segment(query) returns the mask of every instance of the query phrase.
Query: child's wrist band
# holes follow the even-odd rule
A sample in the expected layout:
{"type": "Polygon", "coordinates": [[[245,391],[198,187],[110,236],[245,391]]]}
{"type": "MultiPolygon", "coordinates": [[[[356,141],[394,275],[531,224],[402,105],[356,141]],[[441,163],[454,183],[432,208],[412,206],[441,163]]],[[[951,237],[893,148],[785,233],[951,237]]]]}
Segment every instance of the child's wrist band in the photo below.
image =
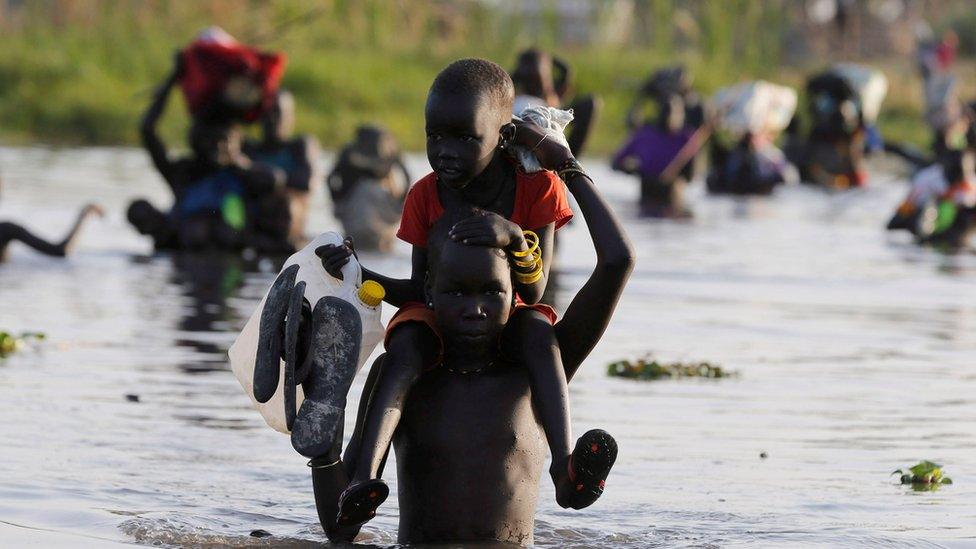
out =
{"type": "Polygon", "coordinates": [[[525,274],[516,272],[515,275],[518,282],[524,284],[532,284],[538,281],[542,278],[543,274],[543,270],[541,262],[537,269],[531,273],[525,274]]]}
{"type": "Polygon", "coordinates": [[[529,249],[522,251],[512,251],[511,254],[517,258],[527,257],[539,248],[539,239],[537,234],[532,231],[523,231],[523,234],[529,249]]]}
{"type": "Polygon", "coordinates": [[[513,264],[517,267],[525,269],[535,269],[537,265],[541,262],[541,257],[533,254],[532,260],[528,261],[523,261],[515,259],[512,260],[513,264]]]}
{"type": "Polygon", "coordinates": [[[513,264],[523,267],[534,267],[537,262],[541,261],[542,256],[541,249],[537,247],[529,253],[528,257],[524,258],[514,257],[512,259],[513,264]]]}

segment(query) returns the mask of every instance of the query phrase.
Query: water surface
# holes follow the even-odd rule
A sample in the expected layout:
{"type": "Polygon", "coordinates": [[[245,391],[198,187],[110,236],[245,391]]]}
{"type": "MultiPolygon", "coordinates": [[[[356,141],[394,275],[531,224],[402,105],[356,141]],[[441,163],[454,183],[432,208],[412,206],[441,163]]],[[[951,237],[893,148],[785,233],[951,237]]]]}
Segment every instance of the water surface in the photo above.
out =
{"type": "MultiPolygon", "coordinates": [[[[576,433],[598,426],[614,433],[622,448],[603,499],[581,513],[557,508],[548,482],[542,482],[535,543],[544,547],[819,546],[976,546],[976,255],[945,255],[913,246],[908,238],[884,234],[883,224],[905,190],[896,176],[879,177],[874,187],[838,195],[790,187],[769,198],[735,200],[691,194],[697,218],[689,223],[654,222],[635,218],[636,184],[594,161],[587,164],[623,219],[639,253],[638,264],[613,323],[571,386],[576,433]],[[643,383],[605,377],[606,363],[647,353],[665,360],[709,360],[741,373],[734,379],[643,383]],[[924,458],[941,462],[956,483],[934,492],[916,492],[896,484],[889,472],[924,458]]],[[[326,540],[317,522],[304,460],[253,411],[225,361],[226,350],[272,279],[275,266],[229,258],[149,257],[150,244],[125,225],[124,205],[139,195],[167,205],[166,190],[141,151],[121,149],[52,150],[0,148],[0,219],[20,221],[51,237],[60,237],[83,202],[97,199],[110,215],[87,226],[75,254],[65,262],[38,256],[16,245],[0,271],[0,329],[44,331],[48,341],[0,362],[0,545],[91,546],[131,543],[173,546],[317,546],[326,540]],[[262,541],[248,536],[258,527],[275,535],[262,541]]],[[[565,228],[559,260],[562,305],[586,279],[594,257],[583,223],[565,228]]],[[[364,531],[361,541],[383,546],[395,543],[397,507],[394,496],[364,531]]],[[[384,273],[406,276],[410,251],[404,244],[388,257],[364,256],[364,263],[384,273]]],[[[310,233],[337,228],[322,194],[315,196],[310,233]]],[[[427,163],[418,155],[409,164],[419,176],[427,163]]],[[[395,467],[388,466],[388,479],[395,486],[395,467]]],[[[361,375],[351,393],[358,400],[361,375]]]]}

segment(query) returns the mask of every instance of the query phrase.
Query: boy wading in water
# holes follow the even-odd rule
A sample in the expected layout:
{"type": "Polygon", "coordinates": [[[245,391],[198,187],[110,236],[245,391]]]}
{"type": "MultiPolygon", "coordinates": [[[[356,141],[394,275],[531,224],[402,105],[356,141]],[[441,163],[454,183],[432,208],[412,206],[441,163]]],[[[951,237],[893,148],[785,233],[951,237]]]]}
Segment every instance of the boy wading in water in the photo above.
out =
{"type": "MultiPolygon", "coordinates": [[[[534,516],[546,454],[533,378],[520,358],[507,354],[504,347],[514,310],[515,281],[510,253],[499,247],[463,245],[447,235],[466,212],[461,207],[445,214],[430,231],[430,275],[426,285],[434,317],[433,328],[444,343],[441,364],[424,373],[409,390],[394,440],[398,467],[399,543],[450,543],[500,540],[527,545],[533,544],[534,516]]],[[[554,328],[564,378],[569,382],[606,329],[633,265],[633,253],[622,228],[588,176],[576,167],[561,172],[582,213],[596,250],[597,265],[554,328]]],[[[316,506],[322,526],[332,541],[352,541],[360,527],[337,524],[338,499],[358,465],[367,411],[389,369],[401,367],[384,354],[372,366],[361,396],[355,430],[341,460],[338,445],[310,462],[316,506]]],[[[584,436],[574,452],[574,471],[579,484],[598,487],[613,461],[613,447],[607,435],[596,430],[584,436]]],[[[560,166],[570,157],[566,148],[547,140],[535,152],[544,168],[560,166]]],[[[519,126],[517,142],[529,146],[538,143],[543,134],[536,126],[519,126]]]]}
{"type": "MultiPolygon", "coordinates": [[[[534,403],[547,437],[552,458],[551,475],[556,488],[556,501],[563,507],[583,508],[593,503],[603,491],[603,481],[616,454],[615,441],[603,431],[587,432],[572,453],[567,380],[554,327],[555,315],[550,307],[536,304],[543,294],[549,269],[554,231],[572,217],[562,182],[550,170],[527,175],[505,152],[515,141],[539,154],[547,143],[543,133],[522,128],[520,136],[510,118],[515,88],[506,71],[494,63],[478,59],[464,59],[451,64],[438,75],[430,90],[425,111],[428,159],[435,171],[415,184],[407,197],[398,237],[413,244],[412,277],[406,280],[392,279],[364,269],[363,279],[377,281],[386,288],[386,301],[401,308],[388,327],[385,359],[367,407],[350,484],[341,496],[336,520],[339,526],[356,526],[370,519],[389,492],[378,476],[387,450],[399,423],[407,395],[423,372],[445,369],[453,373],[479,374],[494,367],[499,360],[519,364],[528,370],[534,403]],[[450,333],[453,345],[446,344],[437,325],[441,315],[436,302],[465,301],[467,289],[457,288],[438,298],[429,256],[427,246],[430,229],[444,214],[476,207],[482,212],[453,224],[446,238],[463,247],[500,249],[508,256],[515,284],[509,289],[488,285],[483,288],[484,300],[515,305],[505,312],[501,338],[489,328],[488,310],[474,307],[459,329],[450,333]],[[600,457],[599,463],[584,463],[581,447],[600,457]],[[448,351],[460,352],[455,358],[448,351]]],[[[326,428],[293,434],[293,444],[300,453],[313,458],[311,466],[326,465],[340,441],[324,435],[338,430],[326,428]]],[[[342,246],[326,246],[317,250],[328,273],[337,276],[353,252],[351,241],[342,246]]],[[[560,146],[543,165],[568,177],[583,172],[569,151],[560,146]]],[[[324,406],[344,406],[345,395],[336,395],[324,406]]],[[[328,373],[312,371],[311,376],[326,378],[328,373]]]]}

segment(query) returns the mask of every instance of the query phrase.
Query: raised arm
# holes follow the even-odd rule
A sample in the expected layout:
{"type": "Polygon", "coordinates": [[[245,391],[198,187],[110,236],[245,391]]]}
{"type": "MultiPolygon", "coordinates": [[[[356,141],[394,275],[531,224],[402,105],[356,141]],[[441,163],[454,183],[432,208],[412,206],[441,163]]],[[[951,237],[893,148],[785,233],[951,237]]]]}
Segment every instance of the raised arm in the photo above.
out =
{"type": "MultiPolygon", "coordinates": [[[[580,212],[585,220],[596,251],[597,263],[590,277],[574,298],[555,328],[567,379],[571,379],[583,361],[603,335],[634,264],[634,251],[619,221],[588,176],[579,171],[564,171],[566,186],[575,198],[580,212]]],[[[565,165],[573,157],[567,148],[547,139],[534,152],[543,167],[552,168],[565,165]]],[[[518,124],[516,138],[519,143],[538,143],[542,134],[537,126],[524,122],[518,124]]]]}
{"type": "Polygon", "coordinates": [[[143,145],[147,150],[154,165],[170,186],[175,187],[174,163],[169,159],[167,149],[157,133],[156,126],[164,111],[169,94],[179,77],[180,69],[179,54],[177,54],[177,63],[172,72],[154,93],[153,101],[143,116],[140,127],[140,134],[143,145]]]}
{"type": "Polygon", "coordinates": [[[585,220],[597,254],[597,263],[590,277],[573,299],[555,328],[567,379],[570,380],[605,332],[626,283],[634,266],[635,254],[620,222],[588,176],[576,174],[568,178],[566,182],[568,188],[575,198],[580,212],[585,220]]]}

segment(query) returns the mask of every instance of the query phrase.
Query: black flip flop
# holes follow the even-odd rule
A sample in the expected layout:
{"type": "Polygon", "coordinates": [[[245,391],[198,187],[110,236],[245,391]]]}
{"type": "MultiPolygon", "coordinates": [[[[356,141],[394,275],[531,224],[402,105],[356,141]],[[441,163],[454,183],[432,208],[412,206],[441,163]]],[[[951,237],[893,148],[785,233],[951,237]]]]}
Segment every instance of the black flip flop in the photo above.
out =
{"type": "Polygon", "coordinates": [[[292,444],[296,451],[307,457],[321,456],[333,448],[337,434],[341,433],[347,395],[357,370],[362,338],[361,319],[359,313],[352,304],[332,296],[326,296],[319,300],[312,312],[312,326],[308,354],[301,371],[309,370],[302,383],[305,399],[296,415],[291,434],[292,444]]]}
{"type": "Polygon", "coordinates": [[[284,393],[284,408],[287,430],[291,430],[296,417],[296,385],[301,381],[296,381],[296,365],[298,353],[298,337],[306,285],[305,281],[299,281],[295,286],[289,302],[285,322],[285,333],[284,337],[285,351],[285,364],[283,389],[284,393]]]}
{"type": "Polygon", "coordinates": [[[617,444],[614,438],[608,433],[598,428],[587,432],[579,438],[569,461],[569,476],[572,486],[571,507],[575,509],[582,509],[594,503],[603,494],[605,481],[617,457],[617,444]]]}
{"type": "Polygon", "coordinates": [[[292,265],[281,272],[269,290],[262,313],[260,322],[253,380],[254,399],[261,403],[266,402],[272,398],[278,387],[282,346],[282,332],[281,328],[285,318],[298,271],[299,265],[292,265]]]}
{"type": "Polygon", "coordinates": [[[389,497],[389,487],[382,479],[372,479],[366,481],[355,483],[342,492],[339,499],[339,508],[336,519],[337,525],[345,527],[352,526],[359,526],[370,520],[376,516],[376,509],[389,497]]]}

